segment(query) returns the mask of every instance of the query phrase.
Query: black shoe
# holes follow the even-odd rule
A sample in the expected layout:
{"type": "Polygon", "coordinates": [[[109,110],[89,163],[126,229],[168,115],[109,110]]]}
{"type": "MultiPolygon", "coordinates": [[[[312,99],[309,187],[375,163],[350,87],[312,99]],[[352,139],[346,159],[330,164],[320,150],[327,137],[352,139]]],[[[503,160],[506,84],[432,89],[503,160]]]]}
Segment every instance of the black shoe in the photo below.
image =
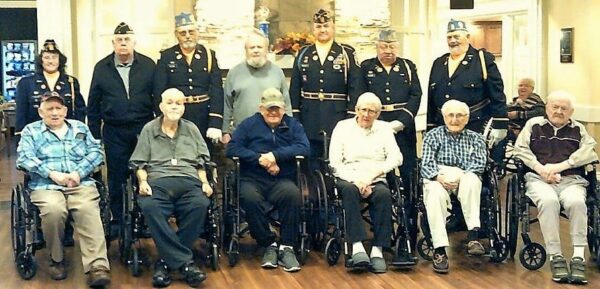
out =
{"type": "Polygon", "coordinates": [[[434,254],[433,263],[433,268],[434,272],[443,274],[448,273],[449,269],[449,263],[448,258],[446,254],[440,254],[436,253],[434,254]]]}
{"type": "Polygon", "coordinates": [[[193,261],[189,261],[188,263],[184,265],[179,268],[179,272],[183,275],[186,282],[190,287],[194,287],[195,288],[199,286],[201,282],[203,282],[207,277],[207,275],[196,266],[193,261]]]}
{"type": "Polygon", "coordinates": [[[152,279],[152,283],[153,287],[158,287],[160,288],[169,286],[171,283],[171,279],[170,275],[169,270],[164,260],[160,259],[154,265],[154,271],[152,279]]]}

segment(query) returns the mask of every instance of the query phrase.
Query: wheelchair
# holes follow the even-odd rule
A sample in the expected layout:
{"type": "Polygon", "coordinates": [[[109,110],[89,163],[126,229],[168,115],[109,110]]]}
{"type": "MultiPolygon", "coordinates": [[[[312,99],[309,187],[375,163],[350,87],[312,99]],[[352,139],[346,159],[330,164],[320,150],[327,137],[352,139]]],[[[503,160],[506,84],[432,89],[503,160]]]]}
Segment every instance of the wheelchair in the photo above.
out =
{"type": "MultiPolygon", "coordinates": [[[[522,161],[516,159],[516,163],[517,172],[511,176],[508,182],[506,201],[506,230],[507,234],[509,255],[513,260],[517,250],[517,246],[519,230],[519,225],[521,225],[521,237],[523,242],[523,246],[519,252],[519,261],[527,270],[536,270],[543,267],[547,258],[546,250],[542,244],[532,241],[529,235],[530,225],[538,221],[537,218],[530,218],[530,207],[536,207],[526,194],[526,189],[524,176],[529,171],[522,161]]],[[[585,177],[588,182],[586,202],[588,213],[588,245],[592,259],[600,268],[600,188],[596,176],[596,162],[585,166],[585,177]]],[[[561,217],[567,217],[562,211],[561,206],[561,217]]]]}
{"type": "MultiPolygon", "coordinates": [[[[496,173],[496,165],[492,160],[488,158],[482,177],[482,187],[480,209],[481,230],[479,234],[480,237],[489,239],[490,247],[484,256],[490,257],[490,261],[497,263],[503,262],[508,256],[507,238],[502,235],[502,220],[498,181],[496,173]]],[[[423,179],[420,175],[420,170],[418,170],[418,183],[417,187],[418,203],[418,209],[420,213],[420,224],[422,235],[417,244],[417,251],[422,258],[428,261],[433,261],[433,246],[431,233],[428,222],[423,193],[423,179]]],[[[453,212],[461,212],[460,207],[460,203],[455,195],[451,194],[451,201],[453,212]]],[[[447,221],[453,218],[457,218],[456,214],[451,214],[447,221]]],[[[416,166],[420,167],[420,160],[416,166]]]]}
{"type": "MultiPolygon", "coordinates": [[[[131,275],[135,277],[142,276],[142,265],[149,265],[149,261],[141,243],[142,239],[151,238],[141,210],[137,203],[138,193],[138,181],[133,170],[125,185],[123,199],[123,210],[120,233],[119,250],[122,263],[126,265],[131,275]]],[[[210,198],[210,204],[208,208],[204,233],[199,237],[206,240],[207,253],[204,261],[211,269],[215,271],[219,269],[220,227],[220,209],[217,204],[218,194],[216,188],[216,182],[217,176],[216,169],[217,165],[211,162],[204,165],[209,183],[213,190],[213,194],[210,198]]]]}
{"type": "MultiPolygon", "coordinates": [[[[233,158],[235,165],[234,170],[230,170],[224,175],[223,186],[222,211],[223,220],[220,227],[221,235],[220,243],[223,244],[223,248],[228,258],[228,264],[232,267],[238,263],[240,256],[240,239],[250,231],[248,227],[242,227],[245,213],[241,207],[240,202],[240,161],[238,157],[233,158]]],[[[300,232],[298,241],[294,248],[300,264],[305,264],[311,249],[311,239],[309,236],[309,218],[310,213],[308,181],[305,173],[303,173],[302,166],[304,157],[300,156],[296,156],[297,181],[296,184],[299,188],[302,196],[302,205],[300,217],[301,223],[299,227],[300,232]]],[[[279,227],[278,213],[274,206],[265,202],[265,210],[271,221],[271,227],[279,227]]]]}
{"type": "MultiPolygon", "coordinates": [[[[352,260],[345,237],[346,233],[345,215],[340,194],[336,185],[337,181],[330,168],[328,157],[328,139],[325,132],[320,132],[324,137],[324,156],[319,159],[320,169],[312,172],[312,180],[311,187],[315,191],[312,195],[317,198],[312,202],[312,219],[314,223],[311,227],[313,231],[310,235],[316,244],[324,244],[324,252],[327,262],[330,266],[336,265],[342,254],[343,245],[344,263],[346,268],[352,268],[352,260]]],[[[414,254],[417,227],[416,210],[414,210],[416,198],[412,191],[406,189],[407,187],[416,188],[416,179],[406,180],[400,177],[397,169],[386,175],[386,180],[392,196],[392,223],[393,227],[391,241],[394,256],[390,265],[397,268],[406,268],[416,265],[417,259],[414,254]]],[[[361,216],[371,226],[372,222],[367,213],[369,209],[368,204],[361,209],[361,216]]]]}
{"type": "MultiPolygon", "coordinates": [[[[13,188],[11,196],[11,234],[13,255],[17,271],[20,277],[25,280],[29,280],[34,277],[37,272],[37,262],[35,258],[35,253],[45,247],[45,243],[41,227],[41,219],[39,209],[32,202],[30,198],[31,189],[28,188],[30,177],[29,173],[20,168],[16,168],[24,172],[24,181],[13,188]]],[[[101,218],[106,239],[109,240],[109,230],[110,214],[108,206],[108,192],[106,187],[102,180],[102,174],[100,169],[96,169],[92,176],[100,196],[99,206],[101,218]]]]}

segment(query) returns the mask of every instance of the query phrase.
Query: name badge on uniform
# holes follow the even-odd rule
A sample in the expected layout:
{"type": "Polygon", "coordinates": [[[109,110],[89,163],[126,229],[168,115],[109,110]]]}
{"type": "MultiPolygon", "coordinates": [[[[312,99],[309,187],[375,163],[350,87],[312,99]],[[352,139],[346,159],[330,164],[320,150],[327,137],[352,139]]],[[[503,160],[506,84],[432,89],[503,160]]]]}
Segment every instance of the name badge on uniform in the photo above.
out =
{"type": "Polygon", "coordinates": [[[375,77],[375,75],[374,71],[370,70],[367,72],[367,77],[375,77]]]}
{"type": "Polygon", "coordinates": [[[305,63],[301,64],[301,67],[304,68],[308,68],[309,66],[309,64],[308,63],[305,63]]]}
{"type": "MultiPolygon", "coordinates": [[[[170,61],[168,64],[168,67],[172,69],[175,69],[177,66],[175,62],[174,61],[170,61]]],[[[180,56],[182,55],[177,55],[180,56]]]]}
{"type": "Polygon", "coordinates": [[[176,166],[178,163],[177,159],[173,158],[171,160],[171,165],[176,166]]]}

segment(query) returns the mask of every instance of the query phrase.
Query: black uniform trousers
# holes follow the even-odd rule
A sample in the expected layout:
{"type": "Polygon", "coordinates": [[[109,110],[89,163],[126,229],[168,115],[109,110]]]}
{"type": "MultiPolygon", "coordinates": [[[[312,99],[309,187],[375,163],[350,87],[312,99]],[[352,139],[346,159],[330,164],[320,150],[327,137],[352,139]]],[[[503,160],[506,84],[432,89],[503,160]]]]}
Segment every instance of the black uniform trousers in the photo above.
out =
{"type": "Polygon", "coordinates": [[[170,268],[176,269],[194,259],[192,250],[194,242],[203,233],[210,201],[202,190],[202,183],[197,179],[190,177],[180,177],[164,177],[148,181],[152,191],[152,196],[139,196],[138,202],[149,228],[160,256],[170,268]],[[167,220],[173,215],[176,219],[178,231],[174,232],[167,220]]]}
{"type": "MultiPolygon", "coordinates": [[[[392,232],[392,203],[391,192],[386,184],[379,182],[375,184],[372,194],[365,199],[369,204],[369,212],[373,225],[374,237],[373,246],[390,247],[392,232]]],[[[342,200],[342,204],[345,212],[347,240],[351,243],[366,240],[367,236],[361,213],[361,202],[362,198],[358,188],[353,184],[344,180],[338,179],[336,184],[341,192],[342,200]]]]}
{"type": "Polygon", "coordinates": [[[240,204],[245,212],[251,235],[257,242],[261,246],[266,247],[275,242],[276,237],[269,227],[270,222],[265,202],[272,204],[278,211],[281,224],[280,233],[281,237],[280,244],[288,246],[293,246],[297,244],[300,230],[300,213],[302,201],[301,197],[300,190],[292,180],[286,179],[258,179],[242,178],[240,181],[240,204]]]}
{"type": "Polygon", "coordinates": [[[129,175],[129,160],[136,146],[138,136],[146,122],[130,123],[120,125],[116,125],[105,123],[102,130],[106,156],[109,197],[113,223],[121,222],[123,206],[123,187],[129,175]]]}

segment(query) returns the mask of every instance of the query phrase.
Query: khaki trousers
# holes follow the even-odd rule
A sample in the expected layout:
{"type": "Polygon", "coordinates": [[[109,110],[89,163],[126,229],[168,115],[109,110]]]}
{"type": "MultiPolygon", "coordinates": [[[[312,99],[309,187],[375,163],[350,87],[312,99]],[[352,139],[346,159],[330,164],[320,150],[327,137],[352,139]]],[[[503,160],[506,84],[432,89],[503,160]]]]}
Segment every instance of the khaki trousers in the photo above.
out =
{"type": "Polygon", "coordinates": [[[79,238],[83,267],[86,273],[89,271],[92,265],[103,265],[110,269],[107,257],[106,241],[100,215],[99,203],[100,197],[98,191],[94,186],[80,186],[73,188],[69,188],[64,191],[48,190],[36,190],[31,193],[31,202],[38,207],[40,211],[43,232],[46,243],[52,259],[58,262],[63,260],[64,256],[62,242],[65,224],[67,218],[68,212],[71,212],[74,222],[74,229],[79,238]]]}
{"type": "Polygon", "coordinates": [[[560,231],[560,207],[563,206],[565,213],[570,221],[570,233],[573,246],[586,246],[587,242],[587,223],[586,188],[589,184],[587,180],[580,176],[564,176],[558,184],[549,184],[542,180],[539,175],[530,172],[525,175],[526,187],[526,194],[536,205],[538,209],[538,218],[546,246],[547,253],[550,255],[561,254],[560,231]]]}
{"type": "Polygon", "coordinates": [[[471,172],[466,172],[456,167],[440,166],[439,174],[444,175],[455,175],[459,181],[457,192],[448,192],[438,181],[424,180],[424,201],[425,205],[434,248],[445,247],[449,247],[449,242],[446,227],[446,219],[449,215],[449,210],[451,210],[451,204],[450,193],[455,193],[461,204],[468,230],[471,230],[476,227],[480,227],[480,199],[482,184],[480,178],[475,174],[471,172]]]}

